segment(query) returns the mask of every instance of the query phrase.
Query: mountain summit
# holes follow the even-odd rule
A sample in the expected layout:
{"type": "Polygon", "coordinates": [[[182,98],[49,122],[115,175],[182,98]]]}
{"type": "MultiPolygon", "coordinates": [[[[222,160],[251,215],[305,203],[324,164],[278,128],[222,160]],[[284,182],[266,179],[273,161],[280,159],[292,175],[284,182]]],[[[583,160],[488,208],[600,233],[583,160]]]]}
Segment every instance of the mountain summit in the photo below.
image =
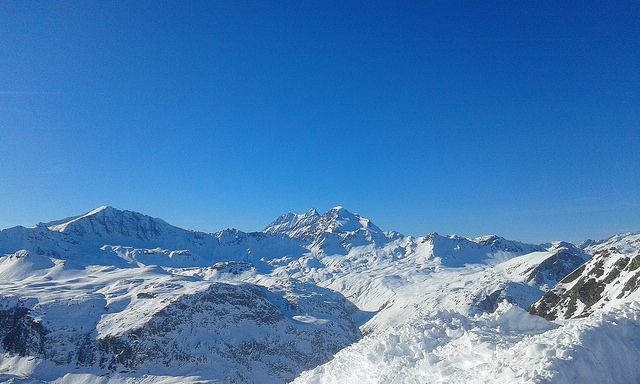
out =
{"type": "Polygon", "coordinates": [[[320,216],[314,208],[303,214],[297,214],[290,212],[281,216],[265,228],[263,232],[269,234],[281,234],[293,238],[304,240],[313,240],[326,233],[345,233],[361,231],[365,231],[373,233],[382,234],[382,230],[375,225],[368,219],[362,217],[356,213],[352,213],[340,206],[336,206],[320,216]]]}
{"type": "Polygon", "coordinates": [[[304,214],[297,214],[290,212],[278,218],[264,229],[263,233],[271,235],[279,235],[312,243],[312,248],[325,253],[343,253],[355,246],[374,244],[380,245],[400,237],[400,234],[393,232],[384,232],[369,220],[340,206],[336,206],[321,215],[313,208],[304,214]]]}
{"type": "Polygon", "coordinates": [[[168,233],[173,233],[185,231],[170,225],[163,220],[146,215],[131,211],[121,210],[108,206],[102,206],[83,215],[60,222],[60,221],[45,224],[49,230],[79,236],[114,237],[134,238],[143,241],[152,241],[160,238],[168,233]]]}
{"type": "Polygon", "coordinates": [[[300,215],[290,212],[277,218],[274,222],[268,225],[263,232],[269,234],[279,234],[302,240],[314,239],[325,233],[343,233],[361,231],[368,231],[382,234],[382,230],[369,220],[355,213],[351,213],[342,207],[338,206],[329,210],[321,215],[313,208],[303,215],[300,215]]]}

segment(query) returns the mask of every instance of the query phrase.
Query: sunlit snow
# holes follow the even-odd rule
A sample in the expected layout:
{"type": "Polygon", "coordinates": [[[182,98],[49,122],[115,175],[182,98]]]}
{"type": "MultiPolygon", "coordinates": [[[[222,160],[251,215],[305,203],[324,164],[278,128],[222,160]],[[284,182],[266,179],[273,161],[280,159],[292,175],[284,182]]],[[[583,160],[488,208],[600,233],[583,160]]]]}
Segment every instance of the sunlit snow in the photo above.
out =
{"type": "Polygon", "coordinates": [[[213,234],[183,230],[139,213],[101,207],[87,214],[29,228],[15,227],[0,232],[0,315],[24,322],[29,337],[17,338],[8,325],[1,329],[4,353],[0,358],[0,381],[69,383],[108,382],[169,383],[173,382],[300,383],[569,383],[602,382],[636,383],[640,378],[640,291],[634,291],[635,257],[639,256],[638,234],[619,235],[603,241],[584,243],[582,247],[560,242],[544,246],[521,243],[490,235],[472,239],[434,234],[418,238],[382,231],[369,220],[338,206],[321,215],[316,212],[283,215],[259,234],[228,230],[213,234]],[[597,255],[584,265],[602,275],[599,281],[611,283],[592,306],[577,300],[575,313],[585,316],[551,321],[529,314],[526,310],[549,292],[576,283],[559,282],[593,255],[597,255]],[[14,339],[25,340],[23,348],[12,343],[14,339]]]}

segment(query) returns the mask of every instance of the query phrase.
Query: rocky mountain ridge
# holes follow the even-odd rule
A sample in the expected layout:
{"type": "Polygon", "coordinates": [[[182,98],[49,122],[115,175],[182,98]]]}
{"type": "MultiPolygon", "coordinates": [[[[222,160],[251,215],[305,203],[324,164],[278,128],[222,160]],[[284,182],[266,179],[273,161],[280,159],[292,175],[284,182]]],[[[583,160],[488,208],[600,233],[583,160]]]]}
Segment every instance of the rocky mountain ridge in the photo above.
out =
{"type": "Polygon", "coordinates": [[[595,252],[589,260],[566,276],[554,287],[530,308],[530,312],[550,320],[586,317],[597,310],[613,306],[620,301],[633,301],[640,300],[640,248],[635,248],[629,244],[637,243],[637,234],[627,236],[615,236],[601,243],[590,245],[587,249],[595,252]]]}

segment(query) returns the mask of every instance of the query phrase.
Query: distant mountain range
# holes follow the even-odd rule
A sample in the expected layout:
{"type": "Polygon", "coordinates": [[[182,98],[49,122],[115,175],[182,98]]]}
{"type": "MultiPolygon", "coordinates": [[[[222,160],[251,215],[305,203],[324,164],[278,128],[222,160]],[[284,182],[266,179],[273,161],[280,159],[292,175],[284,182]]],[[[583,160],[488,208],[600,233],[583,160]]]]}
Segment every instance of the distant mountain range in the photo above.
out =
{"type": "Polygon", "coordinates": [[[182,229],[143,214],[104,206],[82,215],[25,228],[15,227],[0,231],[0,380],[19,382],[145,382],[305,383],[470,382],[640,382],[640,234],[619,234],[608,239],[574,244],[567,242],[538,245],[518,242],[491,235],[475,238],[431,234],[418,238],[380,229],[372,221],[338,206],[320,215],[314,208],[305,214],[286,213],[259,232],[246,233],[232,228],[212,234],[182,229]]]}

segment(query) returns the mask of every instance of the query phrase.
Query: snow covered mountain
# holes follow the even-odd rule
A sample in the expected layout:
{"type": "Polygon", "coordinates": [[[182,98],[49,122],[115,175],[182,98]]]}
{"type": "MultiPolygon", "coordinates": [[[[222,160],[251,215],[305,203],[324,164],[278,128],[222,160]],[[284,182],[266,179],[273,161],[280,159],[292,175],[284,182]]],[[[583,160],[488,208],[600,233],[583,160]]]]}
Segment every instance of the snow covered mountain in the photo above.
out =
{"type": "Polygon", "coordinates": [[[253,257],[271,256],[271,248],[291,254],[301,254],[307,250],[296,243],[260,233],[246,233],[231,228],[212,234],[181,229],[171,225],[162,220],[135,212],[104,206],[91,211],[84,215],[48,223],[41,223],[31,228],[15,227],[0,231],[0,254],[8,254],[23,249],[35,255],[44,255],[66,260],[69,265],[79,266],[98,265],[114,265],[120,267],[131,267],[139,265],[153,265],[183,267],[209,266],[222,261],[246,261],[248,250],[254,249],[258,252],[253,257]]]}
{"type": "MultiPolygon", "coordinates": [[[[330,359],[334,353],[361,337],[357,326],[351,318],[356,309],[342,297],[334,292],[300,284],[260,286],[222,277],[215,281],[171,274],[157,267],[126,268],[92,267],[84,271],[67,271],[57,265],[11,283],[3,283],[0,303],[0,334],[4,351],[10,355],[9,364],[16,360],[35,377],[46,379],[70,372],[92,374],[153,371],[155,375],[190,376],[199,371],[201,379],[228,382],[259,382],[267,378],[272,382],[281,382],[292,379],[301,370],[311,368],[330,359]]],[[[7,256],[0,268],[17,261],[29,262],[32,256],[23,253],[7,256]]]]}
{"type": "Polygon", "coordinates": [[[304,239],[315,239],[325,233],[338,233],[364,231],[368,231],[374,233],[383,233],[380,229],[372,223],[369,219],[363,218],[357,214],[353,214],[338,205],[320,216],[315,209],[312,209],[305,214],[300,215],[290,212],[278,218],[263,231],[269,234],[283,234],[293,238],[304,239]]]}
{"type": "Polygon", "coordinates": [[[617,382],[639,382],[640,369],[635,363],[640,356],[639,234],[617,235],[607,240],[586,242],[578,246],[564,242],[541,245],[526,244],[492,235],[475,238],[432,234],[418,238],[381,230],[368,219],[338,206],[320,215],[314,208],[305,214],[289,213],[278,218],[261,232],[247,233],[232,228],[211,234],[177,228],[162,220],[134,212],[104,206],[85,214],[28,228],[16,227],[0,231],[0,348],[0,381],[28,382],[161,382],[296,383],[479,382],[538,382],[571,383],[606,380],[621,362],[627,368],[615,370],[617,382]]]}
{"type": "Polygon", "coordinates": [[[550,320],[586,317],[595,311],[614,307],[624,302],[636,302],[640,300],[640,234],[616,235],[605,241],[591,244],[585,248],[589,251],[595,252],[589,261],[568,275],[531,307],[530,312],[550,320]]]}
{"type": "Polygon", "coordinates": [[[302,215],[289,213],[280,217],[264,229],[264,234],[278,234],[292,238],[311,242],[311,248],[326,253],[339,253],[348,252],[352,247],[371,243],[380,245],[397,238],[401,237],[399,233],[391,232],[385,233],[368,219],[364,218],[357,214],[353,214],[342,207],[336,206],[320,216],[314,208],[302,215]]]}

